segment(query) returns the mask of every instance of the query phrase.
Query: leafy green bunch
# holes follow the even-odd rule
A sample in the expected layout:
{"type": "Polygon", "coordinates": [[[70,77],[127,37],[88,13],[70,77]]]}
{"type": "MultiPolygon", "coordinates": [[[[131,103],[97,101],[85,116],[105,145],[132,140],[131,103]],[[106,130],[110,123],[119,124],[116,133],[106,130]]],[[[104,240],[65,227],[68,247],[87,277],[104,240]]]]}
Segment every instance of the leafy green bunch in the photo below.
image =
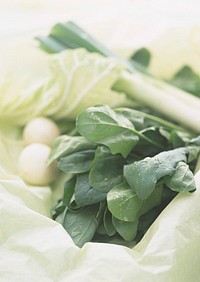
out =
{"type": "Polygon", "coordinates": [[[64,135],[57,138],[52,147],[49,163],[56,160],[59,169],[70,176],[69,180],[65,182],[63,196],[52,209],[52,218],[61,223],[78,247],[82,247],[87,241],[110,242],[118,242],[122,244],[139,240],[159,214],[174,197],[178,192],[192,192],[196,189],[193,172],[200,149],[200,138],[192,135],[180,127],[159,117],[146,112],[128,108],[121,108],[111,109],[107,104],[88,108],[79,114],[76,120],[76,126],[77,134],[72,136],[64,135]]]}

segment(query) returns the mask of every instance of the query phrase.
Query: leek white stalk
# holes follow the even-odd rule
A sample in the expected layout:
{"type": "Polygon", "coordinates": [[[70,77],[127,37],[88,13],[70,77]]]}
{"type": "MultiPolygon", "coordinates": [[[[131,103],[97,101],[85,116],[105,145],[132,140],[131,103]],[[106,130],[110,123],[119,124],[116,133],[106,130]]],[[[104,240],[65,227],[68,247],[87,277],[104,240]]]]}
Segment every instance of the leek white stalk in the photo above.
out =
{"type": "Polygon", "coordinates": [[[168,84],[164,82],[151,77],[141,73],[136,72],[132,73],[124,72],[121,77],[114,86],[114,90],[125,92],[129,97],[146,106],[148,106],[158,112],[164,115],[170,119],[182,125],[195,132],[200,133],[200,98],[195,97],[190,94],[168,84]]]}

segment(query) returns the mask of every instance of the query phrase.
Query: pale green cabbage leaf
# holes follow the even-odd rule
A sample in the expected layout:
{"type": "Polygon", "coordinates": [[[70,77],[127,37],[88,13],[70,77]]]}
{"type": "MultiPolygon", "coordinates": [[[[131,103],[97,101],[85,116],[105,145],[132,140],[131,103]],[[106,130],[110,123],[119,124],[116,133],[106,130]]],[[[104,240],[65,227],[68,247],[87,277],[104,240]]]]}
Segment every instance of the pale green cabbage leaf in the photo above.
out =
{"type": "MultiPolygon", "coordinates": [[[[113,58],[107,58],[95,53],[90,53],[83,49],[68,50],[55,55],[49,55],[47,61],[49,73],[48,75],[45,73],[44,77],[34,79],[29,75],[24,74],[20,77],[10,72],[4,75],[0,81],[0,124],[5,123],[12,123],[16,125],[24,125],[27,121],[36,116],[48,116],[56,120],[66,119],[73,120],[76,118],[77,114],[87,107],[97,104],[107,104],[113,107],[126,104],[128,100],[124,94],[119,94],[111,89],[112,86],[120,76],[121,70],[125,67],[113,58]]],[[[37,60],[37,55],[35,59],[37,60]]]]}

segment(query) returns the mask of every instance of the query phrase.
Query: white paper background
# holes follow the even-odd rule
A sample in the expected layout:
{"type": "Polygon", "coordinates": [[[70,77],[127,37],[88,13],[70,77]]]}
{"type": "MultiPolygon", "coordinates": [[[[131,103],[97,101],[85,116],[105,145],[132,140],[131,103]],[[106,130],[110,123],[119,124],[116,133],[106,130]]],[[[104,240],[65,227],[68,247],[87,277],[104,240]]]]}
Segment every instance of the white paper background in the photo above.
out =
{"type": "Polygon", "coordinates": [[[18,39],[20,35],[24,38],[44,32],[53,24],[60,21],[72,20],[76,22],[103,42],[109,47],[116,50],[122,54],[130,54],[133,48],[138,48],[144,46],[149,46],[153,53],[153,59],[151,65],[152,72],[165,78],[169,77],[184,64],[190,63],[199,74],[200,72],[200,65],[198,62],[200,58],[200,2],[196,0],[128,0],[61,0],[57,1],[53,0],[0,0],[0,40],[7,41],[14,38],[18,39]]]}

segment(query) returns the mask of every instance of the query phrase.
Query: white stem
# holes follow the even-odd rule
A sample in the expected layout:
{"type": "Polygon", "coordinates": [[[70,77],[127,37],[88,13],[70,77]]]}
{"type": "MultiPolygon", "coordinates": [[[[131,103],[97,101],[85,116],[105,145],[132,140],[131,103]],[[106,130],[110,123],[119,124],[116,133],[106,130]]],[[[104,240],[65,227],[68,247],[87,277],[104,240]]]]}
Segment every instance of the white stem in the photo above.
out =
{"type": "Polygon", "coordinates": [[[132,74],[127,72],[123,72],[122,76],[114,86],[114,89],[119,91],[124,92],[130,97],[144,105],[148,106],[153,109],[169,118],[193,131],[200,133],[200,98],[195,97],[188,93],[178,89],[163,82],[152,78],[137,72],[132,74]]]}

